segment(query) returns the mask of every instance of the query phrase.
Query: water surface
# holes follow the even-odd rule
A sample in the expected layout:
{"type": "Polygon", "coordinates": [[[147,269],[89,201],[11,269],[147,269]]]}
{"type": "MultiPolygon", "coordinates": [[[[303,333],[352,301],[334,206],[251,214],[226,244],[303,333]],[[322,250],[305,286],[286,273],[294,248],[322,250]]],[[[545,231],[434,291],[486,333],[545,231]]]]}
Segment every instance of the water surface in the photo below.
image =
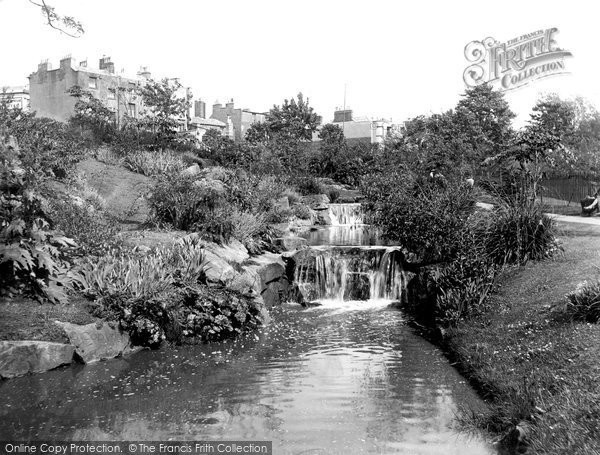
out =
{"type": "Polygon", "coordinates": [[[83,366],[70,367],[0,383],[0,440],[74,439],[89,440],[191,440],[210,439],[273,440],[274,454],[422,454],[459,455],[492,453],[481,440],[471,438],[454,430],[454,418],[459,406],[481,407],[482,403],[436,348],[412,332],[404,323],[402,314],[383,301],[357,302],[325,302],[324,306],[306,310],[290,303],[274,314],[274,322],[259,331],[229,342],[146,351],[124,358],[83,366]]]}

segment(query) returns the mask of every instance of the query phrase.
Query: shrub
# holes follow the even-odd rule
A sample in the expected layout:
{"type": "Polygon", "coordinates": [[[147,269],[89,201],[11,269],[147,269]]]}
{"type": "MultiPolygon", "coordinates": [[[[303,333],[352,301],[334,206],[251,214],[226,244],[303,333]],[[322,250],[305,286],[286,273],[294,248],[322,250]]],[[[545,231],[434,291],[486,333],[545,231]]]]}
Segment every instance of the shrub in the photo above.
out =
{"type": "Polygon", "coordinates": [[[475,210],[475,201],[471,188],[459,181],[442,182],[422,179],[404,170],[395,170],[391,172],[371,175],[365,182],[362,189],[365,199],[364,205],[370,222],[381,229],[384,237],[400,243],[423,262],[449,262],[460,256],[464,249],[463,242],[465,233],[472,229],[471,217],[475,210]]]}
{"type": "Polygon", "coordinates": [[[195,176],[177,175],[162,177],[155,185],[149,200],[152,215],[156,221],[169,224],[177,229],[190,230],[195,230],[206,233],[209,237],[217,239],[220,237],[229,238],[231,234],[231,223],[228,216],[230,212],[226,198],[226,189],[220,181],[212,180],[198,184],[195,176]]]}
{"type": "Polygon", "coordinates": [[[334,188],[330,188],[327,190],[327,194],[329,199],[331,203],[335,203],[339,198],[340,196],[340,192],[338,189],[334,188]]]}
{"type": "Polygon", "coordinates": [[[136,255],[129,251],[116,250],[98,259],[88,259],[82,265],[78,274],[78,281],[83,291],[87,294],[95,297],[111,295],[125,295],[137,298],[150,298],[159,295],[173,286],[177,283],[193,284],[203,280],[206,263],[204,259],[203,243],[195,237],[185,237],[172,246],[156,249],[144,255],[136,255]]]}
{"type": "Polygon", "coordinates": [[[84,156],[84,150],[83,145],[76,137],[66,124],[47,118],[35,117],[35,113],[27,113],[16,109],[5,112],[0,112],[0,126],[6,129],[7,134],[14,136],[18,143],[20,151],[20,159],[24,167],[33,171],[32,177],[39,179],[43,177],[50,177],[64,179],[72,172],[75,166],[84,156]]]}
{"type": "Polygon", "coordinates": [[[77,276],[83,290],[90,295],[99,297],[100,314],[104,317],[117,319],[123,328],[129,332],[134,343],[155,348],[164,340],[179,342],[186,338],[202,341],[213,341],[234,335],[261,323],[262,305],[256,300],[233,291],[206,286],[205,279],[204,243],[194,234],[179,240],[175,245],[154,250],[145,255],[134,256],[129,252],[116,251],[96,261],[88,261],[77,276]]]}
{"type": "Polygon", "coordinates": [[[154,152],[144,151],[137,151],[127,155],[124,160],[125,167],[134,172],[149,176],[155,176],[179,173],[186,167],[183,160],[177,155],[170,151],[158,151],[154,152]]]}
{"type": "Polygon", "coordinates": [[[266,229],[266,215],[262,213],[256,214],[249,212],[234,210],[231,215],[232,231],[232,236],[241,242],[248,250],[251,254],[258,253],[262,248],[261,242],[258,240],[260,236],[266,229]]]}
{"type": "Polygon", "coordinates": [[[49,217],[54,228],[59,230],[75,240],[78,246],[73,253],[80,255],[101,255],[106,251],[119,246],[120,242],[118,237],[119,229],[116,221],[84,200],[71,198],[65,200],[55,199],[49,202],[49,217]]]}
{"type": "Polygon", "coordinates": [[[301,202],[301,196],[295,191],[291,189],[287,188],[285,188],[281,194],[281,197],[287,197],[290,205],[293,205],[301,202]]]}
{"type": "Polygon", "coordinates": [[[311,211],[309,207],[303,204],[297,204],[292,206],[292,210],[294,215],[298,218],[304,220],[312,219],[311,218],[311,211]]]}
{"type": "Polygon", "coordinates": [[[544,214],[542,207],[525,198],[508,198],[501,201],[494,210],[485,229],[485,235],[486,251],[492,261],[498,264],[510,263],[523,264],[530,260],[540,260],[551,256],[559,250],[556,240],[556,228],[554,220],[544,214]]]}
{"type": "Polygon", "coordinates": [[[434,316],[437,323],[445,326],[454,325],[461,320],[474,316],[482,311],[487,298],[493,289],[499,268],[484,256],[475,254],[473,249],[469,255],[453,262],[447,266],[438,269],[432,276],[433,285],[436,292],[436,306],[434,316]]]}
{"type": "Polygon", "coordinates": [[[296,185],[301,195],[321,194],[324,192],[323,188],[316,178],[312,177],[302,177],[297,179],[296,185]]]}
{"type": "Polygon", "coordinates": [[[600,320],[600,282],[591,283],[583,282],[578,285],[576,290],[566,295],[567,302],[563,312],[573,320],[579,321],[583,321],[591,323],[598,323],[600,320]]]}
{"type": "Polygon", "coordinates": [[[66,292],[73,284],[68,257],[69,250],[76,245],[73,241],[50,229],[42,209],[43,201],[30,182],[35,179],[28,178],[29,170],[23,169],[15,153],[6,149],[0,140],[0,293],[7,294],[26,293],[55,302],[64,302],[68,300],[66,292]]]}

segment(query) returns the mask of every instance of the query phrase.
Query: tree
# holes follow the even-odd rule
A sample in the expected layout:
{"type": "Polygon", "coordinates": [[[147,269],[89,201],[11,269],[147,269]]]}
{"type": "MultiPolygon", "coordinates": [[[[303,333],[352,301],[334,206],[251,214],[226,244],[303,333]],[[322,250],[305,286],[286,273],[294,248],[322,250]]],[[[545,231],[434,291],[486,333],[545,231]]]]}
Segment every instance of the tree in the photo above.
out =
{"type": "Polygon", "coordinates": [[[93,134],[95,139],[101,141],[105,141],[110,140],[115,131],[114,125],[115,113],[108,108],[89,91],[85,90],[78,86],[74,86],[68,90],[69,94],[77,99],[74,109],[75,113],[70,120],[71,123],[77,126],[90,129],[93,134]]]}
{"type": "Polygon", "coordinates": [[[315,113],[313,108],[309,106],[309,100],[304,101],[302,93],[298,93],[297,102],[295,99],[285,100],[282,106],[275,105],[268,114],[266,122],[268,133],[272,136],[276,135],[300,141],[311,141],[313,135],[321,121],[320,117],[315,113]]]}
{"type": "Polygon", "coordinates": [[[568,144],[574,155],[574,167],[579,170],[586,171],[596,171],[600,170],[600,114],[594,106],[579,96],[570,102],[573,110],[573,126],[574,130],[569,139],[568,144]]]}
{"type": "Polygon", "coordinates": [[[546,170],[562,166],[570,166],[574,159],[568,146],[574,131],[574,112],[571,104],[562,100],[553,94],[538,100],[533,108],[528,124],[517,134],[512,147],[498,157],[502,158],[509,173],[518,178],[519,182],[519,192],[527,193],[527,197],[533,201],[537,196],[539,184],[546,170]]]}
{"type": "Polygon", "coordinates": [[[245,139],[248,143],[256,145],[259,144],[266,144],[270,138],[270,134],[268,124],[265,122],[256,122],[251,125],[247,130],[245,135],[245,139]]]}
{"type": "Polygon", "coordinates": [[[55,8],[51,6],[44,0],[29,0],[30,3],[39,7],[47,22],[47,25],[71,37],[80,37],[84,32],[83,24],[71,16],[62,16],[55,12],[55,8]]]}
{"type": "Polygon", "coordinates": [[[440,170],[445,174],[454,174],[462,176],[472,173],[483,165],[486,159],[505,152],[511,146],[514,136],[511,123],[515,115],[510,109],[501,92],[495,91],[489,86],[484,84],[467,90],[454,110],[428,116],[419,116],[407,122],[403,136],[390,145],[399,152],[399,157],[394,158],[409,168],[417,170],[422,173],[428,173],[432,170],[440,170]]]}
{"type": "Polygon", "coordinates": [[[487,83],[467,90],[455,108],[453,121],[458,135],[462,137],[471,148],[472,159],[480,162],[489,157],[499,154],[509,146],[514,135],[511,125],[515,115],[511,110],[502,92],[493,90],[487,83]]]}
{"type": "Polygon", "coordinates": [[[347,150],[347,145],[342,128],[337,125],[331,124],[325,124],[319,132],[319,138],[321,139],[320,148],[320,154],[317,171],[320,175],[327,176],[333,176],[338,168],[347,150]]]}
{"type": "Polygon", "coordinates": [[[160,81],[149,80],[141,89],[141,95],[145,109],[144,114],[144,120],[147,125],[157,137],[157,143],[159,147],[163,148],[169,145],[175,140],[178,130],[187,117],[191,101],[191,94],[188,90],[183,97],[180,93],[182,86],[177,80],[164,78],[160,81]]]}

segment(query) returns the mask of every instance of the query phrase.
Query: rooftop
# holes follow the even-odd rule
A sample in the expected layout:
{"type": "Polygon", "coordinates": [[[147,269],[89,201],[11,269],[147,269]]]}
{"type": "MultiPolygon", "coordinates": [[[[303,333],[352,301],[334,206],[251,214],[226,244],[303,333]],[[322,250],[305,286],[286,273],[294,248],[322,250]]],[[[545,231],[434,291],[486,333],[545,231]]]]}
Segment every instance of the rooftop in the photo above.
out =
{"type": "Polygon", "coordinates": [[[225,127],[227,125],[223,122],[215,119],[207,118],[195,117],[190,120],[190,124],[198,125],[217,126],[221,127],[225,127]]]}

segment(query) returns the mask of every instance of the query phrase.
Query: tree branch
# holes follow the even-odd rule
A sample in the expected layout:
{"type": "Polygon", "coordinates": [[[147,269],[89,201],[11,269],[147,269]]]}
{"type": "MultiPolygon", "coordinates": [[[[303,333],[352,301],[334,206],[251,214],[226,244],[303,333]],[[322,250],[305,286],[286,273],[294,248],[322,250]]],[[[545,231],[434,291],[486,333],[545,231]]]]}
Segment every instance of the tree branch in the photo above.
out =
{"type": "Polygon", "coordinates": [[[84,33],[84,29],[81,23],[72,17],[70,16],[61,16],[56,13],[54,7],[47,4],[45,0],[39,0],[39,2],[34,0],[27,0],[32,4],[39,7],[46,18],[48,25],[66,35],[74,38],[78,38],[84,33]]]}

